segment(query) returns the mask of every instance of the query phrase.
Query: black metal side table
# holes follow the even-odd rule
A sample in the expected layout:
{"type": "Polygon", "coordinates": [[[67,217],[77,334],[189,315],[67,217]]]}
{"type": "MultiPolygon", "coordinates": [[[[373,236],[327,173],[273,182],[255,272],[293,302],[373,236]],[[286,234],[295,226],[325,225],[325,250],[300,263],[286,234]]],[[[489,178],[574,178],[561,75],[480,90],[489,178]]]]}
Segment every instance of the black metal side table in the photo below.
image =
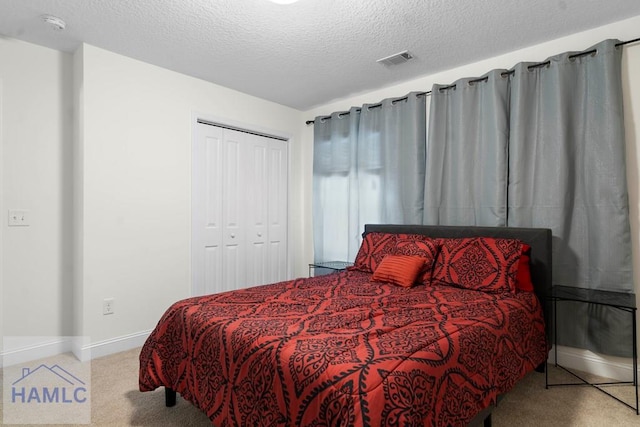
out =
{"type": "Polygon", "coordinates": [[[637,312],[635,294],[601,290],[555,285],[552,288],[550,299],[553,304],[554,350],[555,366],[560,368],[582,381],[578,383],[571,383],[549,384],[548,377],[548,368],[545,372],[546,387],[559,386],[572,386],[577,385],[582,386],[586,385],[591,386],[613,398],[628,407],[636,411],[636,415],[640,415],[640,409],[638,403],[638,382],[636,312],[637,312]],[[630,313],[632,320],[632,349],[633,381],[619,381],[599,383],[592,383],[581,377],[558,363],[557,338],[557,303],[560,301],[569,301],[580,302],[599,305],[608,306],[630,313]],[[603,389],[602,386],[611,385],[620,385],[627,384],[635,386],[635,407],[622,400],[603,389]]]}
{"type": "Polygon", "coordinates": [[[354,264],[350,262],[340,261],[329,261],[325,262],[313,263],[309,264],[309,276],[311,276],[313,269],[314,273],[316,268],[320,269],[333,270],[330,272],[342,271],[354,264]]]}

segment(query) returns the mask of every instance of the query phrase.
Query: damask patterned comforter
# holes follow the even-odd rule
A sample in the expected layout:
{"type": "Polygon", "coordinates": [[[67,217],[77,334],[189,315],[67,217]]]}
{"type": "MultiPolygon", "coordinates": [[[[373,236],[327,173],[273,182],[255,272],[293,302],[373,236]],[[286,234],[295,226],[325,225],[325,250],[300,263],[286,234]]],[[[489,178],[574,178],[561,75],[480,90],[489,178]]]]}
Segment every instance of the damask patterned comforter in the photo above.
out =
{"type": "Polygon", "coordinates": [[[497,396],[509,390],[527,373],[546,360],[547,348],[542,310],[533,293],[521,292],[504,296],[446,286],[416,286],[409,288],[371,281],[371,273],[347,271],[338,274],[296,280],[184,300],[176,303],[168,309],[143,347],[140,357],[139,387],[141,391],[149,391],[161,386],[169,387],[204,411],[216,426],[465,426],[484,408],[495,402],[497,396]]]}

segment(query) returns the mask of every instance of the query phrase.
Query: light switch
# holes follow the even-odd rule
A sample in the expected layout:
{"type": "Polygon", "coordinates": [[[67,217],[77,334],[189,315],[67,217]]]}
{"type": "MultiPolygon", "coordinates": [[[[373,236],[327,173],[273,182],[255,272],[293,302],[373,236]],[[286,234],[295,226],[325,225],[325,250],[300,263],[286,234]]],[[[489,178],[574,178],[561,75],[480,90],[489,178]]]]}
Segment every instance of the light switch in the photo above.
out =
{"type": "Polygon", "coordinates": [[[29,219],[29,210],[9,210],[8,221],[8,226],[30,226],[29,219]]]}

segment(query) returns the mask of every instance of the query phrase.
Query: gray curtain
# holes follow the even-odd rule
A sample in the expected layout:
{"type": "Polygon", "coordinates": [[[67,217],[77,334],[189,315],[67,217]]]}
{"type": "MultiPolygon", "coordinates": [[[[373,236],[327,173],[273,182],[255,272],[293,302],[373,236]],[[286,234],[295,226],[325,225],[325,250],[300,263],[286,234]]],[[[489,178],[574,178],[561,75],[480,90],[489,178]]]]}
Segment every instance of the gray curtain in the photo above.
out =
{"type": "Polygon", "coordinates": [[[423,201],[425,176],[426,116],[426,103],[424,95],[412,93],[405,97],[394,99],[386,99],[380,104],[373,105],[366,104],[362,107],[358,137],[358,162],[359,194],[367,199],[361,199],[360,208],[360,234],[364,228],[365,223],[377,223],[413,224],[420,223],[423,213],[423,201]]]}
{"type": "MultiPolygon", "coordinates": [[[[511,83],[509,157],[508,226],[550,227],[553,232],[553,280],[554,284],[629,292],[633,291],[630,235],[626,176],[621,73],[621,48],[615,47],[617,40],[607,40],[589,49],[592,53],[585,55],[566,53],[549,58],[548,65],[535,67],[527,63],[517,64],[511,83]]],[[[631,326],[628,313],[602,307],[562,303],[558,307],[558,339],[563,344],[621,356],[629,356],[631,338],[631,326]],[[628,337],[606,334],[606,330],[628,333],[628,337]]]]}
{"type": "Polygon", "coordinates": [[[353,261],[358,250],[365,223],[420,223],[423,213],[424,177],[426,134],[426,105],[425,96],[417,93],[410,93],[406,97],[387,99],[376,105],[365,104],[359,109],[352,108],[348,114],[334,113],[330,118],[316,117],[314,127],[314,158],[313,171],[314,193],[313,198],[314,258],[316,262],[334,260],[353,261]]]}
{"type": "MultiPolygon", "coordinates": [[[[363,106],[362,112],[316,119],[314,156],[314,232],[316,261],[354,259],[359,243],[359,237],[365,223],[422,223],[429,224],[541,227],[553,229],[554,284],[629,292],[633,291],[628,199],[626,177],[621,74],[621,49],[616,47],[617,40],[606,40],[583,54],[566,53],[549,58],[547,65],[520,63],[511,71],[495,70],[480,79],[462,79],[447,87],[435,85],[432,91],[426,159],[424,148],[425,99],[410,93],[406,100],[386,100],[379,106],[363,106]],[[340,242],[340,236],[348,236],[348,244],[340,242]]],[[[628,313],[600,306],[560,303],[558,322],[560,343],[613,355],[628,356],[632,330],[628,313]]]]}
{"type": "Polygon", "coordinates": [[[429,124],[423,223],[435,225],[467,225],[500,226],[506,225],[508,141],[508,108],[509,80],[504,70],[495,70],[478,79],[462,79],[449,86],[434,85],[432,89],[429,124]]]}
{"type": "Polygon", "coordinates": [[[355,107],[345,112],[335,112],[329,117],[316,117],[314,125],[313,185],[313,203],[312,207],[313,217],[314,258],[315,262],[338,260],[345,261],[352,260],[351,253],[357,253],[358,235],[358,210],[357,159],[358,131],[360,120],[360,109],[355,107]]]}

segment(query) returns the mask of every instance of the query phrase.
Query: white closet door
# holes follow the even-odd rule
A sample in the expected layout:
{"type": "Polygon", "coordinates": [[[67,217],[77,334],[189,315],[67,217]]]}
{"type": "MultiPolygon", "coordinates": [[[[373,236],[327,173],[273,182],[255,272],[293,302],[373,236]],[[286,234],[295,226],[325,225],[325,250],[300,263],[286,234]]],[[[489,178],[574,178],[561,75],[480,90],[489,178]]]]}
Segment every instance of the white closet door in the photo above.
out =
{"type": "Polygon", "coordinates": [[[254,284],[261,284],[268,283],[267,271],[269,262],[267,242],[268,204],[268,183],[267,178],[268,174],[267,153],[268,142],[265,138],[254,135],[248,135],[248,162],[250,166],[247,174],[250,184],[247,193],[248,197],[246,201],[247,211],[247,224],[248,262],[247,267],[250,277],[250,282],[254,284]]]}
{"type": "Polygon", "coordinates": [[[266,137],[199,123],[197,127],[193,158],[193,225],[192,230],[193,284],[192,289],[194,295],[213,293],[283,280],[287,279],[287,142],[266,137]]]}
{"type": "Polygon", "coordinates": [[[288,175],[287,146],[284,141],[272,140],[269,145],[267,157],[268,171],[268,243],[269,247],[268,252],[269,256],[267,269],[268,270],[265,282],[274,282],[286,280],[287,276],[287,232],[288,192],[287,179],[288,175]]]}
{"type": "Polygon", "coordinates": [[[223,172],[222,204],[223,209],[223,282],[233,289],[247,286],[247,277],[245,264],[246,252],[245,202],[247,187],[245,180],[246,147],[245,134],[237,131],[223,129],[224,163],[218,166],[223,172]]]}
{"type": "Polygon", "coordinates": [[[223,171],[220,166],[223,162],[223,129],[199,124],[196,128],[196,136],[194,141],[192,165],[193,171],[192,188],[192,263],[193,275],[192,294],[197,295],[222,291],[223,277],[223,247],[222,243],[223,217],[222,203],[223,185],[223,171]]]}

